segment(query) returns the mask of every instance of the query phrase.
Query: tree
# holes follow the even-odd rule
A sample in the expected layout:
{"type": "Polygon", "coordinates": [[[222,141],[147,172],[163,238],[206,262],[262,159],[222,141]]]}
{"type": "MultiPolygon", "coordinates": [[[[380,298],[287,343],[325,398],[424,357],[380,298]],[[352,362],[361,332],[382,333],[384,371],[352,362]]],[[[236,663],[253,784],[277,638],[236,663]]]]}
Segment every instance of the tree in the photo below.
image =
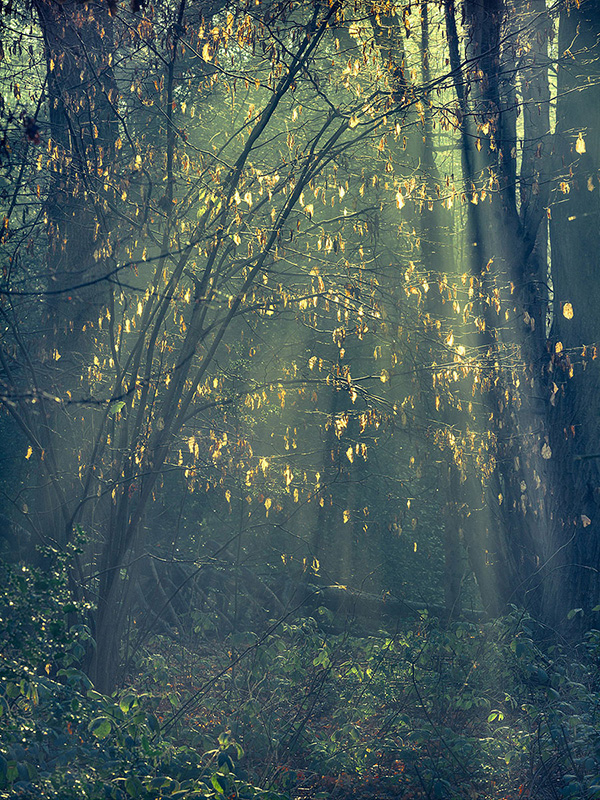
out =
{"type": "Polygon", "coordinates": [[[10,35],[4,62],[4,172],[2,402],[26,441],[26,487],[13,493],[14,509],[35,540],[61,550],[81,527],[89,538],[71,578],[74,591],[91,605],[97,648],[90,656],[89,672],[101,690],[116,681],[124,630],[133,624],[134,581],[151,546],[168,534],[173,556],[171,495],[196,492],[188,513],[210,519],[181,546],[191,562],[214,540],[220,553],[236,542],[233,625],[239,624],[239,590],[246,552],[268,553],[267,564],[293,539],[295,560],[323,567],[332,580],[372,580],[379,590],[409,584],[399,565],[430,571],[431,595],[444,551],[447,610],[460,608],[465,551],[488,611],[519,602],[556,624],[574,595],[583,608],[596,591],[594,546],[584,533],[595,524],[596,423],[589,416],[596,385],[592,274],[574,282],[568,266],[573,251],[588,260],[596,241],[584,222],[595,197],[594,138],[580,112],[579,89],[595,98],[595,5],[562,6],[557,59],[553,49],[553,17],[542,2],[463,3],[461,21],[451,0],[442,4],[253,3],[224,6],[85,4],[39,0],[33,10],[13,8],[32,32],[10,35]],[[580,563],[563,598],[549,588],[551,577],[580,563]],[[383,542],[385,568],[371,564],[383,542]],[[550,67],[554,58],[559,73],[555,97],[550,67]]]}
{"type": "MultiPolygon", "coordinates": [[[[376,74],[367,76],[373,83],[373,100],[368,109],[342,84],[329,94],[321,90],[320,60],[336,49],[330,33],[341,12],[341,5],[292,10],[282,6],[265,7],[258,17],[241,8],[205,22],[183,4],[159,9],[39,5],[48,87],[48,156],[41,152],[25,164],[16,192],[24,192],[38,168],[47,169],[46,219],[31,222],[32,238],[39,254],[38,224],[44,224],[51,240],[41,269],[32,276],[40,288],[18,287],[9,275],[4,288],[4,316],[12,340],[4,355],[6,406],[29,440],[27,458],[53,492],[26,517],[39,539],[61,548],[80,524],[91,538],[74,577],[79,592],[93,600],[96,647],[89,670],[99,689],[111,688],[128,610],[128,569],[141,551],[146,512],[168,469],[184,470],[190,486],[206,480],[220,484],[220,465],[236,446],[239,457],[252,460],[251,447],[229,441],[224,425],[210,427],[210,411],[224,408],[236,398],[284,390],[267,371],[263,384],[254,377],[238,388],[234,366],[247,317],[258,334],[261,320],[296,302],[302,314],[323,295],[336,306],[336,272],[329,289],[302,267],[292,243],[295,229],[314,230],[314,208],[303,195],[310,190],[334,206],[344,198],[335,163],[351,148],[374,137],[389,108],[389,94],[378,95],[376,74]],[[47,298],[39,321],[48,320],[40,370],[22,330],[34,320],[20,306],[31,294],[47,298]],[[228,93],[235,123],[222,127],[219,113],[211,120],[210,108],[228,93]],[[250,102],[237,103],[237,81],[244,83],[250,102]],[[157,128],[145,130],[157,107],[162,120],[157,128]],[[287,117],[305,119],[293,132],[286,131],[287,117]],[[299,268],[300,280],[289,282],[288,264],[299,268]],[[219,134],[222,139],[206,148],[202,139],[219,134]],[[198,417],[207,419],[207,434],[199,433],[198,417]],[[268,59],[254,55],[258,40],[268,59]],[[232,69],[221,66],[224,58],[233,60],[232,69]],[[197,467],[206,458],[209,471],[197,467]]],[[[330,268],[344,263],[336,238],[320,235],[330,268]]],[[[16,264],[27,258],[8,219],[5,238],[16,264]]],[[[357,303],[345,300],[346,313],[364,313],[357,303]]],[[[34,125],[47,127],[40,114],[34,125]]]]}
{"type": "Polygon", "coordinates": [[[598,523],[599,483],[597,454],[600,434],[595,406],[599,380],[596,353],[598,333],[594,320],[598,297],[597,261],[598,255],[598,230],[593,220],[598,211],[597,161],[599,150],[597,113],[598,105],[598,9],[596,3],[586,2],[579,5],[568,4],[561,10],[558,37],[558,72],[554,152],[557,173],[550,224],[553,307],[547,377],[548,442],[551,449],[552,506],[545,589],[551,617],[558,618],[569,606],[583,608],[587,614],[600,600],[597,573],[598,556],[596,531],[598,523]],[[556,592],[557,582],[563,589],[556,592]]]}

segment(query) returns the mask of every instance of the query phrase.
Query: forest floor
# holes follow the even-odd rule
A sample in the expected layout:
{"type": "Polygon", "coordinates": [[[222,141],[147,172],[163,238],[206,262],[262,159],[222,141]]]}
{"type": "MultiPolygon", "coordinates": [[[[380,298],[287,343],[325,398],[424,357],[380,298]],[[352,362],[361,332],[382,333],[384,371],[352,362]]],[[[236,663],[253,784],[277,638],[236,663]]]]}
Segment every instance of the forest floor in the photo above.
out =
{"type": "Polygon", "coordinates": [[[163,635],[149,641],[120,687],[110,696],[97,693],[80,665],[91,637],[84,625],[66,624],[74,608],[58,591],[61,585],[26,570],[5,575],[0,621],[0,799],[20,797],[41,800],[105,800],[199,798],[214,800],[501,800],[600,799],[600,632],[592,630],[578,646],[539,645],[536,624],[520,610],[493,622],[460,621],[444,626],[424,614],[416,624],[393,634],[385,631],[325,633],[313,616],[265,628],[268,634],[246,631],[221,637],[199,625],[193,636],[163,635]]]}

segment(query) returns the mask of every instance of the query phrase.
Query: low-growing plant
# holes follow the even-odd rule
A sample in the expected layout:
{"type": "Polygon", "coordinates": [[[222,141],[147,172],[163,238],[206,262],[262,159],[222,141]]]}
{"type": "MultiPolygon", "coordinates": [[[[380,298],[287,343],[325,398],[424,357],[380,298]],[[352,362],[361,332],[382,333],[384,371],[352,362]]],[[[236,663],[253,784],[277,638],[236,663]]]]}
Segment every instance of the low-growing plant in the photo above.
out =
{"type": "Polygon", "coordinates": [[[163,697],[129,687],[109,698],[95,691],[80,665],[87,646],[94,644],[81,616],[83,609],[69,599],[65,560],[55,559],[52,570],[2,565],[2,593],[0,599],[0,634],[3,644],[0,667],[0,797],[97,800],[136,798],[155,800],[162,798],[254,798],[277,800],[283,795],[256,787],[236,775],[236,765],[243,756],[241,747],[225,732],[210,742],[190,730],[184,738],[164,736],[161,727],[163,697]]]}

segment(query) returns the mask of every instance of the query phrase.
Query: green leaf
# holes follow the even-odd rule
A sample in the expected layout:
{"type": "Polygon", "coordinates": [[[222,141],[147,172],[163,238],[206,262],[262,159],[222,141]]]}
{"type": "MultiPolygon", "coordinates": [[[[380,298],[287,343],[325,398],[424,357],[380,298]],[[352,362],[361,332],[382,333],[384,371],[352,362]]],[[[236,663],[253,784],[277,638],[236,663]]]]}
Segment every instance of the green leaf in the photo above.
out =
{"type": "Polygon", "coordinates": [[[11,682],[9,682],[6,687],[5,692],[10,699],[14,699],[20,695],[20,691],[19,687],[15,684],[11,682]]]}
{"type": "Polygon", "coordinates": [[[160,724],[158,720],[154,714],[149,714],[147,717],[147,722],[148,726],[153,733],[156,733],[160,731],[160,724]]]}
{"type": "Polygon", "coordinates": [[[141,796],[143,792],[143,786],[140,780],[135,775],[130,775],[125,782],[125,788],[128,794],[132,797],[136,798],[141,796]]]}
{"type": "Polygon", "coordinates": [[[111,721],[106,717],[98,717],[90,722],[88,728],[96,738],[101,739],[105,738],[110,734],[112,727],[111,721]]]}
{"type": "Polygon", "coordinates": [[[128,695],[120,699],[119,706],[123,713],[127,714],[129,711],[136,698],[132,695],[128,695]]]}
{"type": "Polygon", "coordinates": [[[113,416],[121,412],[126,405],[124,401],[115,401],[111,406],[108,412],[108,416],[113,416]]]}

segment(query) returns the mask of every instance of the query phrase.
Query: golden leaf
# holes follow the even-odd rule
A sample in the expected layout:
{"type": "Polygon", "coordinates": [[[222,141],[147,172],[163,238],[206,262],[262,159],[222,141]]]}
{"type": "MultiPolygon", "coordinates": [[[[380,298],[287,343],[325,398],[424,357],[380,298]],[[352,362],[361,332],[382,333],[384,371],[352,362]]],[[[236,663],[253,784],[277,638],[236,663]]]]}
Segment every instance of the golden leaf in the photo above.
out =
{"type": "Polygon", "coordinates": [[[343,515],[343,520],[344,524],[348,523],[350,520],[350,511],[348,510],[344,510],[343,515]]]}
{"type": "Polygon", "coordinates": [[[575,147],[577,154],[584,154],[586,151],[586,146],[581,132],[580,132],[576,141],[575,147]]]}
{"type": "Polygon", "coordinates": [[[546,460],[549,460],[552,456],[552,452],[550,447],[548,443],[546,442],[545,442],[542,447],[541,452],[542,458],[546,460]]]}
{"type": "Polygon", "coordinates": [[[573,318],[574,314],[572,305],[570,302],[566,302],[563,306],[562,312],[564,317],[569,320],[573,318]]]}
{"type": "Polygon", "coordinates": [[[284,474],[286,485],[287,486],[289,486],[293,479],[293,474],[290,468],[287,464],[284,474]]]}
{"type": "Polygon", "coordinates": [[[25,457],[28,461],[33,453],[33,451],[31,445],[29,445],[27,451],[26,455],[25,457]]]}

